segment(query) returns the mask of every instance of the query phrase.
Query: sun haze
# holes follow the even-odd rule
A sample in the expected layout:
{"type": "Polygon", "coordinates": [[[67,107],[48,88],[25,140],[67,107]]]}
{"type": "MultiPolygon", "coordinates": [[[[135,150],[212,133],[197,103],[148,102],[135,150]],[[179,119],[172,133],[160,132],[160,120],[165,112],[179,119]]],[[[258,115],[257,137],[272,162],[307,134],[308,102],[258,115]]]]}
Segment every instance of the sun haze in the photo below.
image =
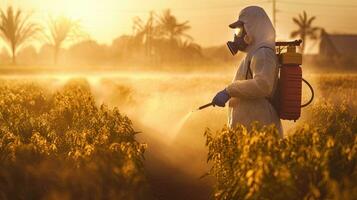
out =
{"type": "MultiPolygon", "coordinates": [[[[192,28],[189,32],[197,42],[203,46],[222,45],[232,35],[227,26],[231,21],[236,19],[240,9],[249,5],[258,5],[264,8],[272,19],[272,1],[266,1],[260,0],[256,1],[246,0],[242,1],[224,0],[220,1],[208,0],[204,1],[204,3],[200,0],[129,0],[103,0],[99,1],[93,0],[9,0],[1,2],[6,5],[15,5],[29,12],[33,12],[37,19],[42,19],[49,15],[65,15],[69,17],[81,20],[83,25],[91,35],[93,39],[97,40],[102,43],[110,44],[112,40],[120,35],[132,33],[132,17],[139,16],[144,19],[148,17],[148,13],[152,10],[159,13],[164,9],[170,8],[175,15],[182,21],[188,20],[192,28]]],[[[276,1],[276,21],[278,38],[283,39],[289,39],[290,31],[294,26],[291,18],[305,10],[313,15],[317,17],[317,22],[331,32],[348,33],[353,33],[357,32],[357,27],[348,23],[349,20],[357,17],[354,11],[356,7],[353,0],[345,0],[341,5],[337,1],[331,0],[323,1],[323,3],[303,1],[285,0],[281,1],[276,1]]]]}
{"type": "Polygon", "coordinates": [[[246,199],[332,199],[355,200],[357,195],[357,53],[357,22],[357,0],[92,0],[1,0],[0,5],[0,115],[0,199],[90,199],[169,200],[246,199]],[[240,10],[250,5],[256,6],[246,9],[249,16],[245,21],[246,26],[236,31],[227,26],[237,20],[240,10]],[[259,125],[270,125],[263,128],[259,125]]]}

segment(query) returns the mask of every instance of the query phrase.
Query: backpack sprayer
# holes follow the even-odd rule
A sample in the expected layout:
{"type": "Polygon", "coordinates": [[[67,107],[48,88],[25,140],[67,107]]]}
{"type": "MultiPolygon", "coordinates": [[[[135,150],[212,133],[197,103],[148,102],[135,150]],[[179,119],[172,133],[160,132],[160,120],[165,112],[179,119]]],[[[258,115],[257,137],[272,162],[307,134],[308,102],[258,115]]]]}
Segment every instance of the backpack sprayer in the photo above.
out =
{"type": "MultiPolygon", "coordinates": [[[[279,75],[276,87],[276,90],[272,98],[267,99],[273,106],[276,110],[280,119],[291,120],[295,121],[300,118],[301,112],[301,108],[306,106],[310,104],[313,100],[314,96],[314,91],[312,87],[309,82],[302,78],[302,71],[301,67],[302,61],[302,54],[296,52],[296,47],[302,43],[302,40],[294,40],[296,41],[282,42],[276,42],[276,52],[278,59],[279,75]],[[311,97],[309,101],[301,105],[302,89],[302,81],[308,86],[311,91],[311,97]]],[[[209,103],[198,108],[198,111],[214,105],[213,103],[209,103]]]]}

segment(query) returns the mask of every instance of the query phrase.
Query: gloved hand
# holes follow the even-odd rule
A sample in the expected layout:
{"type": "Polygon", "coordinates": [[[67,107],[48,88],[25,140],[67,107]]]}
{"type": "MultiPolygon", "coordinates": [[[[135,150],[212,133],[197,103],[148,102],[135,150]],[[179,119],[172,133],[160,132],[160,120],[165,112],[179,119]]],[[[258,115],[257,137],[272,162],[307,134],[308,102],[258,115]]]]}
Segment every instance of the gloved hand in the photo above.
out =
{"type": "Polygon", "coordinates": [[[213,98],[212,102],[214,105],[214,106],[216,105],[220,107],[224,107],[227,101],[231,98],[226,89],[223,90],[217,93],[215,97],[213,98]]]}

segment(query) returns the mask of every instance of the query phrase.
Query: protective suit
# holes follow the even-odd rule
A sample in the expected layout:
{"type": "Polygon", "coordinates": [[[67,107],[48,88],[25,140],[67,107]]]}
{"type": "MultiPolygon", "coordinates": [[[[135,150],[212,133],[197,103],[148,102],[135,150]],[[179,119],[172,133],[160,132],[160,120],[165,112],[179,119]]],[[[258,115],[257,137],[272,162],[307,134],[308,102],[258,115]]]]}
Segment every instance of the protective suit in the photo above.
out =
{"type": "Polygon", "coordinates": [[[277,113],[272,105],[269,101],[268,98],[272,96],[275,91],[277,83],[278,71],[277,58],[275,54],[275,30],[268,16],[262,8],[255,6],[251,6],[242,10],[239,15],[239,21],[243,24],[248,36],[252,37],[252,43],[246,48],[246,56],[240,64],[232,83],[225,88],[231,98],[229,102],[229,124],[231,128],[238,124],[241,124],[249,128],[252,122],[257,121],[261,124],[266,125],[274,124],[278,129],[281,136],[283,135],[282,125],[277,113]],[[252,73],[247,75],[249,65],[252,73]]]}

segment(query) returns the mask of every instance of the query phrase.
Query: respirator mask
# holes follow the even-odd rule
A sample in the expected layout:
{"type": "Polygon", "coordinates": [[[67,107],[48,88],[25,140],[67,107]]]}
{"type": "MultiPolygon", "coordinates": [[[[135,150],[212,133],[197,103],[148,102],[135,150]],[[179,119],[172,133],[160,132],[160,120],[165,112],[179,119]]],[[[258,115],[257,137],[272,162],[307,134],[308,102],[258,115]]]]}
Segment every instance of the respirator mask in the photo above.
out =
{"type": "Polygon", "coordinates": [[[238,51],[243,51],[247,48],[248,44],[245,42],[244,38],[246,35],[247,34],[243,26],[240,28],[236,28],[234,33],[234,37],[233,41],[229,41],[228,40],[227,45],[229,49],[232,54],[233,55],[237,54],[238,51]]]}

